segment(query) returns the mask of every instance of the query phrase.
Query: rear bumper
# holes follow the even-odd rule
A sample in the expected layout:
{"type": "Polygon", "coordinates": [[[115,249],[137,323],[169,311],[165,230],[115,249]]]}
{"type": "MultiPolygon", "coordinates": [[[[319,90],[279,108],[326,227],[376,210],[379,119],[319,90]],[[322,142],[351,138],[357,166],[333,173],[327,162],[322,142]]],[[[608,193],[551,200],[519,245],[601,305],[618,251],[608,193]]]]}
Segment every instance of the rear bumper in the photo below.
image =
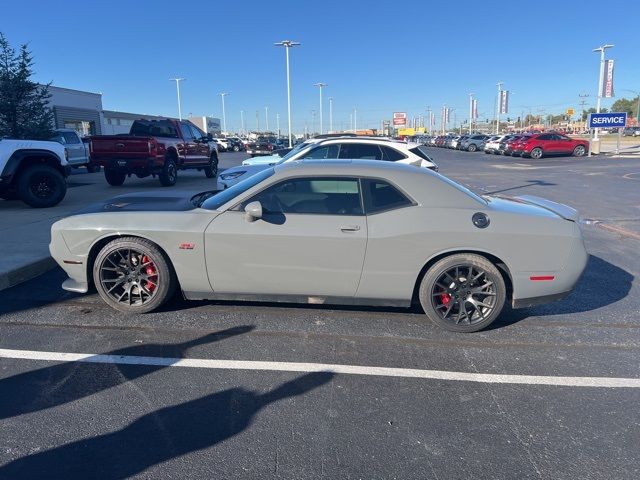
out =
{"type": "Polygon", "coordinates": [[[155,169],[160,170],[163,166],[163,161],[158,161],[158,159],[154,157],[147,157],[145,158],[136,158],[132,159],[124,158],[96,159],[92,160],[92,162],[106,168],[118,171],[129,172],[139,170],[151,171],[155,169]]]}
{"type": "Polygon", "coordinates": [[[512,308],[526,308],[539,305],[550,303],[561,300],[565,298],[570,294],[572,290],[563,292],[536,297],[525,298],[521,299],[512,299],[512,308]]]}

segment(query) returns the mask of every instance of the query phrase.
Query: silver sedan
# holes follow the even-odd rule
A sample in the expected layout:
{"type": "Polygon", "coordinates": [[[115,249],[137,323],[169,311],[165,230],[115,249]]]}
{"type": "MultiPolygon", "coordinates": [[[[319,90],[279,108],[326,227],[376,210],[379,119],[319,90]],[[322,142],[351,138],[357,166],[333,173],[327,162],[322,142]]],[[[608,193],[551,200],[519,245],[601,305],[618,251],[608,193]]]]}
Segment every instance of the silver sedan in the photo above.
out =
{"type": "Polygon", "coordinates": [[[575,209],[535,197],[479,196],[436,172],[388,162],[339,160],[290,162],[265,170],[225,190],[188,196],[157,194],[124,195],[53,224],[50,253],[69,276],[62,288],[83,293],[94,287],[106,303],[122,312],[149,312],[161,306],[179,289],[187,299],[257,300],[318,303],[409,306],[419,302],[428,318],[447,330],[469,332],[485,328],[497,318],[507,300],[515,307],[524,307],[559,299],[569,294],[584,269],[587,257],[575,209]]]}

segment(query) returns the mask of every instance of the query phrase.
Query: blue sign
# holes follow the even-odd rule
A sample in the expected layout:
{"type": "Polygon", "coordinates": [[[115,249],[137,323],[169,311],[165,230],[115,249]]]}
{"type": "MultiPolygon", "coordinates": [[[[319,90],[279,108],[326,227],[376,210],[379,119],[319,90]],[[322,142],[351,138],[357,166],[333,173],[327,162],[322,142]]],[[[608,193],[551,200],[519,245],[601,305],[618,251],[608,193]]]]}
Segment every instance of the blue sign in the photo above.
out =
{"type": "Polygon", "coordinates": [[[589,128],[618,128],[626,126],[627,116],[627,112],[614,112],[610,113],[591,113],[589,116],[589,128]]]}

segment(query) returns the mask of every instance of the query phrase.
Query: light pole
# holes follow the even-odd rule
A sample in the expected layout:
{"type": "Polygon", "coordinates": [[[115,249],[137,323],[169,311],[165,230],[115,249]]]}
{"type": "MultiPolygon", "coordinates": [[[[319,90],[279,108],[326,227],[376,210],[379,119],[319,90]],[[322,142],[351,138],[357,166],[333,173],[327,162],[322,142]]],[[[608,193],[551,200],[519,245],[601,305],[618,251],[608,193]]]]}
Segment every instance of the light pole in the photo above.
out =
{"type": "Polygon", "coordinates": [[[170,81],[175,81],[176,83],[177,94],[178,110],[178,114],[179,120],[182,120],[181,109],[180,88],[180,82],[182,81],[186,81],[186,79],[184,78],[171,78],[170,81]]]}
{"type": "Polygon", "coordinates": [[[469,93],[469,135],[473,134],[472,133],[473,117],[473,109],[474,93],[472,92],[473,93],[469,93]]]}
{"type": "Polygon", "coordinates": [[[225,132],[227,131],[226,124],[226,120],[225,101],[225,96],[229,95],[230,94],[226,92],[222,92],[218,94],[221,96],[222,105],[223,121],[223,128],[225,132]]]}
{"type": "Polygon", "coordinates": [[[269,130],[269,125],[268,110],[268,106],[265,106],[265,120],[266,128],[265,126],[267,133],[269,130]]]}
{"type": "Polygon", "coordinates": [[[278,112],[276,115],[276,120],[277,132],[278,140],[280,137],[280,116],[278,112]]]}
{"type": "MultiPolygon", "coordinates": [[[[596,113],[600,113],[602,93],[603,88],[604,76],[605,57],[605,53],[606,49],[614,47],[614,45],[610,44],[606,44],[593,50],[593,52],[600,52],[600,67],[598,88],[598,92],[596,104],[596,113]]],[[[594,140],[598,140],[599,129],[596,127],[594,135],[594,140]]]]}
{"type": "Polygon", "coordinates": [[[431,110],[430,106],[427,106],[426,110],[428,114],[429,133],[430,136],[432,133],[432,119],[431,110]]]}
{"type": "Polygon", "coordinates": [[[497,135],[499,132],[500,112],[501,108],[502,86],[504,82],[498,82],[497,85],[498,89],[498,93],[496,109],[496,127],[495,134],[497,135]]]}
{"type": "Polygon", "coordinates": [[[357,108],[354,107],[353,114],[354,132],[355,133],[357,134],[357,108]]]}
{"type": "Polygon", "coordinates": [[[333,130],[333,97],[329,97],[329,132],[330,134],[333,130]]]}
{"type": "Polygon", "coordinates": [[[277,46],[281,46],[285,47],[286,57],[286,65],[287,87],[288,120],[289,149],[292,147],[292,137],[291,114],[290,75],[289,60],[289,49],[294,46],[298,46],[301,44],[298,42],[294,42],[290,40],[284,40],[273,45],[277,46]]]}
{"type": "Polygon", "coordinates": [[[259,112],[259,111],[260,110],[256,110],[256,132],[260,132],[259,112]]]}
{"type": "Polygon", "coordinates": [[[314,135],[315,135],[316,125],[315,127],[316,110],[314,109],[315,110],[311,110],[312,120],[312,127],[311,134],[314,135]]]}
{"type": "Polygon", "coordinates": [[[241,133],[244,134],[245,134],[244,114],[244,110],[242,110],[240,111],[241,119],[241,133]]]}
{"type": "Polygon", "coordinates": [[[323,87],[327,87],[327,83],[320,82],[313,85],[319,87],[319,104],[320,126],[320,134],[323,134],[323,106],[322,93],[323,87]]]}

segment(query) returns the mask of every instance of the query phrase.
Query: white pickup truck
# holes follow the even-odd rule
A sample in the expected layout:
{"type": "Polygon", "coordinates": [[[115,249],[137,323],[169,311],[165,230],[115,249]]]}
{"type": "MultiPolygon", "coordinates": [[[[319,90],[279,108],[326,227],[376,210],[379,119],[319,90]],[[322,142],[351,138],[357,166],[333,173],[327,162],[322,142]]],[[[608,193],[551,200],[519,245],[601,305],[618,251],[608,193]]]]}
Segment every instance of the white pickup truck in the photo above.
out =
{"type": "Polygon", "coordinates": [[[50,207],[56,205],[65,197],[67,188],[66,179],[70,170],[70,166],[67,160],[68,153],[64,146],[58,142],[50,141],[0,139],[0,198],[7,200],[19,199],[33,207],[40,208],[50,207]]]}

